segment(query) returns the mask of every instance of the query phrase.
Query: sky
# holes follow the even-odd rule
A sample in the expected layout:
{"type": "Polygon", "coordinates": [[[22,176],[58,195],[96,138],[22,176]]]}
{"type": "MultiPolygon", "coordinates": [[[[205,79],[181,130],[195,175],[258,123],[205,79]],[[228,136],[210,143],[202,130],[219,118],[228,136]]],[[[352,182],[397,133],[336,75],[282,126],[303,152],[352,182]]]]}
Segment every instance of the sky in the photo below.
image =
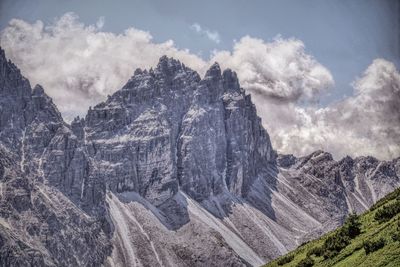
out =
{"type": "Polygon", "coordinates": [[[96,103],[115,91],[131,76],[135,67],[154,67],[159,56],[165,54],[175,57],[201,73],[215,61],[238,72],[242,86],[252,94],[260,115],[278,150],[298,154],[306,154],[317,148],[332,151],[336,156],[370,154],[383,158],[400,157],[399,140],[400,120],[393,108],[398,98],[397,80],[400,63],[400,0],[318,1],[314,0],[242,1],[173,1],[40,0],[34,1],[0,0],[0,42],[6,53],[33,83],[41,83],[53,98],[67,120],[76,115],[83,115],[88,106],[96,103]],[[378,126],[365,129],[365,125],[375,120],[378,126]],[[346,147],[349,141],[354,145],[352,149],[346,147]],[[359,110],[356,105],[369,110],[359,110]]]}
{"type": "Polygon", "coordinates": [[[295,37],[303,41],[307,51],[331,71],[335,78],[336,86],[335,92],[322,98],[322,105],[351,93],[350,84],[355,76],[360,74],[374,59],[380,57],[394,62],[399,68],[400,62],[399,0],[321,1],[314,0],[300,1],[293,0],[267,1],[247,1],[243,0],[233,1],[226,0],[218,1],[183,1],[176,0],[168,1],[158,0],[154,1],[142,0],[115,1],[99,0],[38,0],[34,1],[14,0],[2,0],[0,6],[0,28],[4,29],[12,18],[20,18],[30,22],[41,20],[48,23],[68,12],[75,12],[84,24],[94,24],[100,16],[105,18],[104,30],[119,33],[132,26],[151,33],[156,43],[172,39],[178,48],[185,48],[207,59],[213,50],[232,50],[233,41],[247,35],[268,41],[279,35],[285,38],[295,37]],[[196,25],[219,35],[218,42],[207,37],[206,33],[198,34],[194,29],[196,25]]]}

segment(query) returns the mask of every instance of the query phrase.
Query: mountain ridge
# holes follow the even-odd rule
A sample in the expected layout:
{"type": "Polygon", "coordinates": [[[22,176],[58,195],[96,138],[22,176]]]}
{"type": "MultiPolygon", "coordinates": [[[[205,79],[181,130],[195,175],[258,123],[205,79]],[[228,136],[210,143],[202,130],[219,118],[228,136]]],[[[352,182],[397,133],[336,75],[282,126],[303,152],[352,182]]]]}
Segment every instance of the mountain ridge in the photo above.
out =
{"type": "Polygon", "coordinates": [[[399,213],[400,189],[396,189],[377,202],[368,210],[358,216],[351,215],[344,226],[324,235],[318,239],[305,243],[301,246],[287,255],[281,257],[265,266],[353,266],[398,266],[400,262],[398,241],[400,241],[400,226],[399,213]],[[350,224],[355,234],[350,235],[347,230],[350,224]],[[338,241],[334,244],[334,240],[338,241]],[[304,263],[308,261],[308,265],[304,263]]]}
{"type": "MultiPolygon", "coordinates": [[[[301,158],[279,155],[274,150],[249,95],[241,88],[235,72],[228,70],[222,72],[218,64],[212,65],[203,79],[195,72],[176,60],[163,56],[155,69],[145,70],[137,69],[127,83],[106,100],[90,109],[84,119],[76,118],[69,125],[64,122],[56,107],[40,85],[31,90],[28,82],[12,63],[9,67],[3,51],[1,60],[1,83],[2,117],[0,121],[0,140],[5,152],[19,151],[12,168],[19,168],[28,181],[38,184],[38,189],[26,189],[30,193],[50,196],[48,210],[61,206],[52,200],[57,197],[64,199],[67,207],[77,207],[81,217],[96,220],[98,235],[90,241],[100,247],[96,258],[77,258],[74,263],[40,245],[48,262],[67,266],[79,263],[86,265],[101,262],[110,266],[125,266],[133,262],[139,266],[173,265],[177,266],[228,265],[260,265],[294,248],[305,240],[325,232],[342,223],[348,212],[365,210],[386,192],[399,185],[399,160],[381,161],[371,158],[345,158],[337,162],[327,153],[318,151],[301,158]],[[43,185],[44,194],[38,192],[43,185]]],[[[26,237],[26,230],[10,228],[8,232],[18,234],[20,239],[33,244],[42,244],[44,236],[40,233],[35,241],[26,237]]],[[[28,209],[21,211],[10,209],[10,213],[24,214],[31,209],[32,197],[26,199],[28,209]]],[[[72,254],[77,252],[67,246],[63,249],[72,254]]],[[[1,182],[2,187],[15,188],[7,183],[1,182]]],[[[94,231],[89,227],[81,231],[94,231]]],[[[91,245],[81,245],[90,250],[91,245]]]]}

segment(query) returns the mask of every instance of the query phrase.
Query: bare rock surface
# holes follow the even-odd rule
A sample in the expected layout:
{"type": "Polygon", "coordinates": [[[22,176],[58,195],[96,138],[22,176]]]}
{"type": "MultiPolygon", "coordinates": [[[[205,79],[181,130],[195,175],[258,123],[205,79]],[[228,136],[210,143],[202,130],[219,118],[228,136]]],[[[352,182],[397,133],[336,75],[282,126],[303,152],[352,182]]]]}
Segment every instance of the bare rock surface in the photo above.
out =
{"type": "Polygon", "coordinates": [[[163,56],[153,70],[137,70],[125,85],[106,100],[90,109],[84,118],[76,118],[70,125],[65,122],[50,98],[39,84],[32,88],[14,64],[6,59],[4,51],[0,51],[0,266],[258,266],[341,224],[349,212],[361,213],[382,197],[400,185],[400,159],[380,161],[372,157],[346,158],[337,161],[327,152],[317,151],[307,156],[298,158],[292,155],[278,155],[273,149],[268,134],[262,125],[250,96],[241,88],[235,73],[230,70],[222,71],[217,63],[211,66],[203,78],[176,60],[163,56]]]}

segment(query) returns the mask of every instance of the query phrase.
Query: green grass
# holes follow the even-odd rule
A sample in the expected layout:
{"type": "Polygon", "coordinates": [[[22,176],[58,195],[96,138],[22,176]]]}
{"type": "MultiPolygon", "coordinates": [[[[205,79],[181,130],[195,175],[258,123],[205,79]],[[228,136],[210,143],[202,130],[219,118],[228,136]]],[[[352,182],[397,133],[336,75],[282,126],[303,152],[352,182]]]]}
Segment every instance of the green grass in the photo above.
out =
{"type": "Polygon", "coordinates": [[[381,266],[400,267],[400,241],[393,237],[396,233],[400,234],[400,213],[396,214],[389,219],[382,221],[377,218],[376,213],[400,203],[400,187],[376,203],[370,210],[359,216],[358,220],[361,224],[361,233],[355,237],[350,239],[349,244],[342,249],[333,257],[326,259],[322,256],[316,256],[312,252],[319,252],[328,246],[323,247],[327,239],[332,240],[332,236],[337,236],[347,232],[341,227],[325,235],[320,238],[309,242],[299,247],[295,250],[265,265],[267,267],[276,267],[280,266],[291,267],[295,267],[306,258],[309,257],[314,261],[314,266],[321,266],[326,267],[330,266],[341,267],[350,267],[354,266],[367,267],[377,267],[381,266]],[[366,254],[364,244],[377,243],[379,239],[384,239],[385,245],[381,248],[366,254]],[[291,261],[283,264],[282,258],[292,258],[291,261]]]}

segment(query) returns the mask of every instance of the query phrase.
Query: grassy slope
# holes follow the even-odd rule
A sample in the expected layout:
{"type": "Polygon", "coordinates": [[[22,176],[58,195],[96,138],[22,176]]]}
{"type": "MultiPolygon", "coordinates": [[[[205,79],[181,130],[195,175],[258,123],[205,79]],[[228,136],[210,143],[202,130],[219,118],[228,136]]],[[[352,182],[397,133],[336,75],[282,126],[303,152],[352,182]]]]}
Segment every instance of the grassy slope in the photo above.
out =
{"type": "MultiPolygon", "coordinates": [[[[325,260],[323,257],[310,256],[315,262],[314,266],[326,266],[345,267],[358,266],[367,267],[369,266],[374,267],[383,266],[400,267],[400,242],[392,240],[392,234],[396,232],[400,221],[400,214],[398,214],[389,221],[381,223],[377,222],[374,218],[376,211],[396,201],[396,197],[400,197],[400,189],[396,190],[376,203],[371,209],[360,216],[359,220],[362,224],[362,233],[351,241],[352,242],[336,256],[334,258],[325,260]],[[363,242],[367,240],[375,240],[378,238],[384,238],[387,244],[381,249],[366,255],[365,251],[363,247],[363,242]]],[[[265,266],[272,267],[283,266],[287,267],[291,266],[295,267],[302,259],[306,258],[307,252],[314,247],[321,247],[328,236],[332,235],[339,230],[336,230],[325,235],[318,239],[301,246],[283,257],[290,255],[294,255],[294,259],[289,263],[282,265],[277,264],[278,259],[265,266]]]]}

